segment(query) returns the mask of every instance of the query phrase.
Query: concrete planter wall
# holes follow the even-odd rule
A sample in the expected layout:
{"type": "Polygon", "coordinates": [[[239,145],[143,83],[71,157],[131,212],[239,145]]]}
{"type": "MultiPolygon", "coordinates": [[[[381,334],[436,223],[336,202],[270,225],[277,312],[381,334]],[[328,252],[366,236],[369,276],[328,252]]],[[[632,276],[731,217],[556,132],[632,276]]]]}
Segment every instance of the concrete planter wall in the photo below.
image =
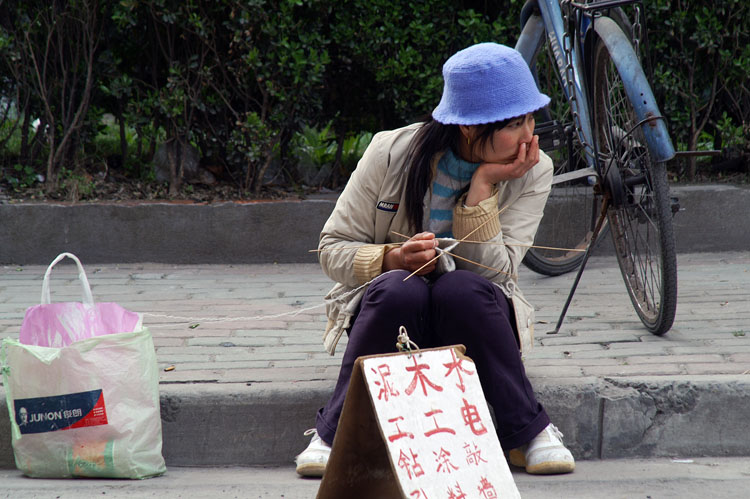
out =
{"type": "Polygon", "coordinates": [[[319,232],[335,204],[332,200],[293,201],[244,203],[190,204],[161,203],[137,204],[104,203],[92,204],[0,204],[0,264],[46,264],[62,251],[72,252],[88,263],[120,263],[143,262],[174,263],[223,263],[314,262],[317,257],[308,251],[317,247],[319,232]]]}
{"type": "MultiPolygon", "coordinates": [[[[0,264],[47,264],[61,251],[75,252],[85,263],[114,263],[153,262],[182,264],[193,263],[300,263],[317,261],[309,250],[317,247],[319,233],[335,204],[335,199],[316,198],[307,200],[247,203],[185,204],[172,203],[0,204],[0,264]]],[[[713,185],[672,187],[672,195],[679,198],[682,210],[674,219],[678,252],[739,251],[750,248],[750,218],[746,214],[750,205],[750,190],[734,186],[713,185]]]]}

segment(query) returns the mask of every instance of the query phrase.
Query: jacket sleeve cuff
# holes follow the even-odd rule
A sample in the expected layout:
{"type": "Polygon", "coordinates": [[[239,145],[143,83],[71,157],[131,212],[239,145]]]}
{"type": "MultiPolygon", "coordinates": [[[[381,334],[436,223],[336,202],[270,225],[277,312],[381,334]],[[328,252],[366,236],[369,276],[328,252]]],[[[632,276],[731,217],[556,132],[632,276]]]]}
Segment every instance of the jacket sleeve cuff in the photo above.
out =
{"type": "Polygon", "coordinates": [[[353,265],[354,273],[357,280],[361,285],[368,282],[382,273],[382,267],[384,254],[387,250],[387,246],[383,245],[365,244],[358,249],[355,255],[353,265]]]}
{"type": "Polygon", "coordinates": [[[482,201],[476,206],[464,206],[466,194],[460,198],[453,211],[453,234],[456,239],[463,239],[470,234],[472,235],[465,240],[482,242],[489,240],[496,236],[500,231],[501,227],[499,219],[498,198],[498,189],[495,187],[490,197],[482,201]]]}

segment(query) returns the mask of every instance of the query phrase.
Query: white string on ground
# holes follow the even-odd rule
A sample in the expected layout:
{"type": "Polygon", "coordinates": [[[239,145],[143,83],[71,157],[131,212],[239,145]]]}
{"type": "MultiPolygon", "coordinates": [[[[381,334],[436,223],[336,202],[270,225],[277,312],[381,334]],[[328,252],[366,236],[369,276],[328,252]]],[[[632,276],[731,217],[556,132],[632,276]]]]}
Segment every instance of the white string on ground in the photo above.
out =
{"type": "MultiPolygon", "coordinates": [[[[146,312],[142,316],[174,320],[177,323],[183,323],[194,324],[204,322],[216,323],[229,322],[245,322],[269,320],[284,317],[291,317],[296,315],[323,307],[327,303],[320,303],[309,307],[275,314],[260,316],[230,317],[191,317],[179,316],[146,312]]],[[[351,290],[342,293],[334,297],[329,298],[335,301],[339,301],[349,297],[369,285],[381,276],[394,271],[388,271],[377,276],[373,279],[351,290]]],[[[159,324],[149,325],[149,328],[173,327],[174,323],[169,324],[159,324]]]]}
{"type": "MultiPolygon", "coordinates": [[[[323,303],[297,310],[295,310],[276,314],[261,316],[233,317],[191,317],[177,316],[165,314],[149,313],[142,314],[148,317],[153,317],[173,320],[178,323],[194,323],[209,322],[213,323],[230,322],[246,322],[268,320],[289,316],[295,316],[302,313],[322,307],[326,303],[323,303]]],[[[166,327],[170,327],[174,324],[156,324],[148,326],[151,328],[166,327]]]]}

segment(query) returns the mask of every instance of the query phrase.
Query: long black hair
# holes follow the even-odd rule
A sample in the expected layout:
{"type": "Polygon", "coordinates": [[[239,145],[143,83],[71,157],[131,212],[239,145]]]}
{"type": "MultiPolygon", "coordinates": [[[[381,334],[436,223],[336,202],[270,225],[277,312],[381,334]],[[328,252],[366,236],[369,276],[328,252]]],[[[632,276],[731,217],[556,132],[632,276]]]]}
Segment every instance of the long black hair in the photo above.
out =
{"type": "MultiPolygon", "coordinates": [[[[415,232],[423,231],[424,213],[424,199],[432,179],[432,162],[435,154],[450,148],[458,155],[461,134],[459,125],[448,125],[437,122],[430,115],[416,134],[409,148],[407,163],[409,170],[407,180],[405,201],[407,218],[415,232]]],[[[481,148],[490,140],[496,131],[505,127],[513,119],[509,119],[479,126],[475,141],[481,148]]]]}

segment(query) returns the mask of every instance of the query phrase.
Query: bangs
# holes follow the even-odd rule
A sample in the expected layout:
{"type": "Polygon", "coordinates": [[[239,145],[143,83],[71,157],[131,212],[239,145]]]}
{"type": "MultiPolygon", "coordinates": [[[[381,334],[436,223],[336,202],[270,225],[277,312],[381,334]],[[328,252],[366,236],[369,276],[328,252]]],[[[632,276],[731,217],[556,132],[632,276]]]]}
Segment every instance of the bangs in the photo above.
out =
{"type": "Polygon", "coordinates": [[[477,125],[479,132],[476,139],[483,147],[487,142],[491,140],[495,132],[504,128],[513,121],[520,117],[514,117],[508,119],[494,122],[482,125],[477,125]]]}

